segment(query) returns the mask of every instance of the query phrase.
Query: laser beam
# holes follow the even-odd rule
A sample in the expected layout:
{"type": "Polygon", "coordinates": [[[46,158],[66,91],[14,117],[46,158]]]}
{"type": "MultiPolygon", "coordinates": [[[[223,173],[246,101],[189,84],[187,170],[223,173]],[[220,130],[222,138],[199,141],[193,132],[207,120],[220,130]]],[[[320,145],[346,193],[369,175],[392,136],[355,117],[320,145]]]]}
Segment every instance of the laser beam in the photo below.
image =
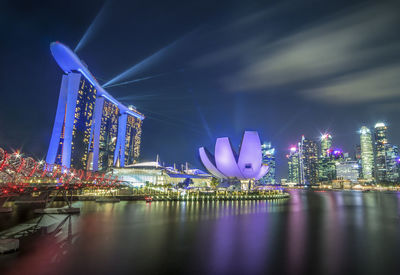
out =
{"type": "MultiPolygon", "coordinates": [[[[113,84],[108,84],[107,86],[107,83],[103,85],[104,88],[109,87],[107,88],[119,86],[126,85],[133,83],[142,81],[159,77],[175,72],[177,72],[175,71],[170,72],[162,73],[150,76],[140,78],[132,80],[119,83],[113,84]]],[[[182,69],[178,70],[177,71],[182,71],[182,69]]]]}
{"type": "Polygon", "coordinates": [[[102,86],[106,87],[119,82],[129,77],[131,77],[143,70],[143,69],[157,61],[163,57],[170,51],[173,49],[185,40],[199,30],[199,28],[189,33],[178,39],[161,49],[146,58],[113,78],[102,86]]]}
{"type": "Polygon", "coordinates": [[[82,49],[93,35],[98,28],[100,24],[101,21],[104,17],[105,12],[110,4],[111,1],[106,1],[88,28],[82,37],[74,50],[74,52],[76,52],[82,49]]]}
{"type": "MultiPolygon", "coordinates": [[[[215,140],[214,139],[211,130],[202,110],[200,106],[200,105],[197,100],[193,99],[193,102],[195,106],[197,112],[199,116],[201,122],[203,126],[203,127],[211,141],[215,140]]],[[[190,87],[188,90],[189,94],[191,94],[193,97],[194,93],[193,91],[190,87]]]]}

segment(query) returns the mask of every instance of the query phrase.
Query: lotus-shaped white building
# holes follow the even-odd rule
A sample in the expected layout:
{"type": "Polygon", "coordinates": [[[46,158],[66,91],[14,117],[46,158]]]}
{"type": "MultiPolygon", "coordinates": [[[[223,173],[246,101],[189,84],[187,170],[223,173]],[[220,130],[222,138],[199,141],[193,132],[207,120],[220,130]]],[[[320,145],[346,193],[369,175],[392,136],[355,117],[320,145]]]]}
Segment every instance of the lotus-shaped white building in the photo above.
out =
{"type": "Polygon", "coordinates": [[[241,180],[253,179],[258,180],[264,176],[268,171],[268,166],[262,163],[262,157],[261,144],[258,132],[254,131],[245,131],[241,142],[239,156],[235,152],[228,137],[217,138],[215,148],[215,158],[205,147],[200,147],[199,150],[200,159],[207,170],[217,178],[228,178],[235,177],[241,180]]]}

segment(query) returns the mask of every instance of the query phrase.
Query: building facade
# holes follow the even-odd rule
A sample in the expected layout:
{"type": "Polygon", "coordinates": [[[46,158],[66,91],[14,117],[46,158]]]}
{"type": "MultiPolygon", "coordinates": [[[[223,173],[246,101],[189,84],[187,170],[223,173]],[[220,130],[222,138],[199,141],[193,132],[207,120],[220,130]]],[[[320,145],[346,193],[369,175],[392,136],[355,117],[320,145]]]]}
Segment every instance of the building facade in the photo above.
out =
{"type": "Polygon", "coordinates": [[[355,147],[354,160],[357,161],[359,169],[359,178],[363,178],[362,169],[361,152],[361,145],[356,145],[355,147]]]}
{"type": "Polygon", "coordinates": [[[345,160],[347,161],[338,162],[336,165],[336,179],[341,180],[346,180],[355,183],[358,181],[359,175],[359,166],[357,161],[345,160]]]}
{"type": "Polygon", "coordinates": [[[296,147],[292,147],[291,149],[290,147],[290,152],[287,156],[288,160],[288,182],[293,183],[300,184],[300,168],[299,153],[296,147]]]}
{"type": "Polygon", "coordinates": [[[385,144],[386,165],[386,181],[389,182],[396,183],[400,181],[399,165],[400,165],[399,151],[397,146],[395,145],[389,144],[385,144]]]}
{"type": "Polygon", "coordinates": [[[321,157],[327,157],[329,154],[330,150],[332,147],[332,136],[329,134],[323,134],[321,137],[320,142],[321,140],[321,157]]]}
{"type": "Polygon", "coordinates": [[[376,179],[378,182],[385,181],[386,179],[387,168],[386,165],[386,145],[388,141],[387,140],[387,127],[384,123],[380,122],[375,125],[375,133],[374,131],[375,139],[375,171],[376,179]]]}
{"type": "Polygon", "coordinates": [[[51,51],[58,64],[64,72],[62,79],[55,121],[46,160],[50,164],[56,164],[68,168],[91,170],[106,170],[114,166],[123,166],[134,162],[138,158],[141,138],[141,127],[144,116],[133,108],[129,108],[117,101],[103,89],[87,68],[69,48],[59,42],[51,43],[51,51]]]}
{"type": "Polygon", "coordinates": [[[361,157],[362,171],[363,179],[370,181],[374,180],[373,176],[374,166],[374,153],[373,149],[372,136],[370,130],[366,126],[362,126],[360,132],[361,157]]]}
{"type": "Polygon", "coordinates": [[[260,181],[264,184],[276,184],[276,160],[275,153],[276,155],[275,149],[271,144],[270,142],[265,142],[261,145],[262,155],[262,163],[266,165],[268,165],[269,169],[267,173],[260,181]]]}
{"type": "Polygon", "coordinates": [[[333,180],[336,176],[336,172],[335,161],[333,157],[332,150],[332,136],[329,134],[323,134],[320,139],[321,145],[321,151],[320,156],[318,162],[318,173],[319,181],[321,182],[325,182],[333,180]]]}
{"type": "Polygon", "coordinates": [[[301,184],[306,185],[316,184],[318,181],[318,147],[316,142],[312,140],[308,139],[303,136],[301,140],[299,148],[300,152],[300,180],[301,184]]]}

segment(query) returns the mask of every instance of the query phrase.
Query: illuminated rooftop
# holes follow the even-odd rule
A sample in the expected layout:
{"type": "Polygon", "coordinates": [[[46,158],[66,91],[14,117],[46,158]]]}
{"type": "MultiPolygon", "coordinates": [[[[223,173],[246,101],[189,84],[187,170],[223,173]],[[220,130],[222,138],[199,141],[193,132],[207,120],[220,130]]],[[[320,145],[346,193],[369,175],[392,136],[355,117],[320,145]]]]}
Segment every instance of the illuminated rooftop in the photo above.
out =
{"type": "Polygon", "coordinates": [[[380,122],[379,122],[375,124],[375,128],[387,127],[386,126],[384,123],[380,122]]]}
{"type": "Polygon", "coordinates": [[[56,61],[60,67],[65,73],[78,72],[82,74],[96,89],[98,93],[98,95],[103,97],[115,104],[119,108],[121,113],[125,113],[138,118],[142,120],[145,118],[144,115],[139,112],[135,109],[129,108],[118,101],[107,92],[98,82],[88,69],[87,67],[80,59],[70,48],[63,44],[57,41],[50,44],[50,49],[53,56],[56,61]]]}
{"type": "Polygon", "coordinates": [[[362,128],[361,126],[360,133],[364,135],[365,134],[370,133],[370,131],[367,127],[363,126],[362,128]]]}
{"type": "Polygon", "coordinates": [[[332,137],[330,134],[326,133],[321,135],[321,140],[328,139],[328,138],[331,139],[332,137]]]}

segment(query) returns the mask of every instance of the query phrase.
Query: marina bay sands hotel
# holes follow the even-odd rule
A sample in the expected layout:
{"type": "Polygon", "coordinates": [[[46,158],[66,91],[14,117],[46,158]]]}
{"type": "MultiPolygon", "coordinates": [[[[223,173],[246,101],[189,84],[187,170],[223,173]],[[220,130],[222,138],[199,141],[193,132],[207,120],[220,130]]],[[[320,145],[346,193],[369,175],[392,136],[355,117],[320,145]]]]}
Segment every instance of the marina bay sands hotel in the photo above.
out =
{"type": "Polygon", "coordinates": [[[134,163],[139,156],[140,150],[143,115],[132,106],[125,106],[113,98],[97,81],[77,55],[69,48],[61,43],[55,41],[50,47],[53,56],[63,72],[55,122],[46,159],[47,163],[60,165],[71,168],[98,171],[103,171],[110,167],[122,167],[134,163]]]}

